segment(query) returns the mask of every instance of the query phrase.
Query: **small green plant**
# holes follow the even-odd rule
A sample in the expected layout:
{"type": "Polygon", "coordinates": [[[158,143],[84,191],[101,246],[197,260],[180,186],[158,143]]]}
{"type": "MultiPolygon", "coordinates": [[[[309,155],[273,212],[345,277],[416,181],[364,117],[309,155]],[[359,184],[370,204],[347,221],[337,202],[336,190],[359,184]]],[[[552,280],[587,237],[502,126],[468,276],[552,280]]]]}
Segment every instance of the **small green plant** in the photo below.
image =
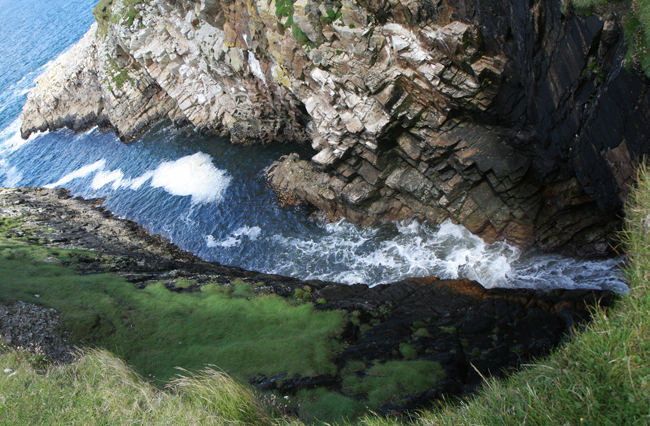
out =
{"type": "Polygon", "coordinates": [[[401,397],[433,388],[437,381],[445,377],[445,373],[439,363],[430,361],[388,361],[383,364],[378,364],[371,367],[363,378],[353,375],[346,378],[343,383],[342,388],[346,394],[354,394],[367,393],[369,408],[375,408],[388,401],[397,399],[401,397]]]}
{"type": "Polygon", "coordinates": [[[136,18],[139,18],[139,12],[135,6],[142,3],[147,3],[151,0],[121,0],[124,7],[120,15],[113,13],[114,0],[100,0],[93,10],[93,14],[98,25],[98,33],[102,36],[106,35],[109,23],[131,26],[136,18]]]}
{"type": "MultiPolygon", "coordinates": [[[[649,78],[650,76],[650,0],[629,0],[622,5],[628,4],[622,20],[624,33],[627,44],[626,65],[629,69],[637,62],[649,78]]],[[[581,14],[588,15],[594,11],[602,13],[617,6],[622,3],[616,0],[570,0],[572,6],[581,14]]],[[[565,9],[562,13],[566,13],[565,9]]]]}
{"type": "Polygon", "coordinates": [[[399,347],[399,350],[402,355],[405,359],[409,359],[416,358],[418,354],[417,355],[417,350],[414,346],[407,343],[401,343],[399,347]]]}
{"type": "Polygon", "coordinates": [[[347,362],[341,372],[341,376],[346,376],[359,371],[365,370],[366,366],[366,364],[362,361],[353,360],[347,362]]]}
{"type": "Polygon", "coordinates": [[[305,297],[305,292],[301,289],[295,289],[294,292],[294,298],[298,300],[303,300],[305,297]]]}
{"type": "Polygon", "coordinates": [[[423,337],[430,337],[430,334],[426,328],[418,328],[413,334],[414,336],[423,337]]]}
{"type": "Polygon", "coordinates": [[[424,321],[415,321],[414,323],[413,321],[412,327],[413,329],[417,329],[421,328],[426,327],[427,323],[424,321]]]}
{"type": "Polygon", "coordinates": [[[178,279],[175,284],[174,283],[175,288],[182,289],[188,288],[189,287],[194,284],[194,283],[182,278],[180,279],[178,279]]]}
{"type": "Polygon", "coordinates": [[[285,27],[291,28],[291,32],[297,43],[301,45],[307,45],[310,41],[309,39],[298,26],[294,23],[293,18],[294,9],[293,8],[293,0],[275,0],[276,10],[276,17],[280,19],[287,18],[285,23],[285,27]]]}
{"type": "Polygon", "coordinates": [[[109,90],[114,90],[112,88],[121,89],[123,85],[127,82],[133,83],[133,79],[129,75],[126,69],[122,69],[115,60],[111,58],[109,54],[106,54],[105,59],[105,71],[109,80],[105,80],[106,86],[107,84],[109,90]]]}

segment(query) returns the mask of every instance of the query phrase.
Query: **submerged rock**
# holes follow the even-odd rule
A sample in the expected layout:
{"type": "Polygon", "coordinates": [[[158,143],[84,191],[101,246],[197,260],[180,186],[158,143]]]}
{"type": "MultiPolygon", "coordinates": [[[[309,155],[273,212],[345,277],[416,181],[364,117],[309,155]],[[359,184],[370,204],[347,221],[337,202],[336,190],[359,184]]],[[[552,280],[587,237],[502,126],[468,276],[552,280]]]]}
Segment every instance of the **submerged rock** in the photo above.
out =
{"type": "MultiPolygon", "coordinates": [[[[395,283],[372,286],[364,284],[349,285],[315,280],[303,281],[288,277],[267,274],[206,262],[178,248],[163,237],[151,235],[132,221],[119,219],[100,206],[102,201],[71,198],[66,190],[34,188],[0,189],[0,216],[18,218],[24,223],[23,230],[15,230],[16,236],[50,245],[94,251],[98,256],[77,255],[65,263],[85,274],[117,273],[139,288],[162,281],[169,290],[180,292],[199,291],[204,284],[216,283],[228,286],[234,282],[250,284],[251,295],[275,294],[297,303],[312,303],[317,310],[341,310],[347,312],[348,322],[339,335],[332,337],[340,348],[334,360],[337,373],[312,377],[289,376],[285,374],[252,377],[249,382],[261,390],[292,395],[302,390],[325,388],[362,401],[372,401],[381,414],[407,413],[432,404],[442,398],[473,391],[481,384],[484,377],[505,375],[529,360],[543,356],[589,320],[591,310],[598,306],[608,306],[614,299],[612,292],[585,290],[556,290],[545,292],[526,289],[485,289],[478,283],[467,280],[441,280],[431,277],[406,279],[395,283]],[[377,369],[389,369],[388,376],[404,369],[403,363],[423,370],[429,381],[416,392],[385,401],[372,393],[372,382],[363,381],[377,376],[377,369]],[[176,286],[181,278],[189,285],[176,286]]],[[[6,308],[0,305],[0,335],[12,337],[12,343],[47,346],[53,335],[37,328],[31,330],[35,336],[26,343],[7,330],[15,323],[5,314],[6,308]]],[[[24,304],[10,309],[35,310],[55,317],[50,311],[24,304]]],[[[55,352],[44,350],[49,356],[70,356],[56,348],[55,352]]],[[[57,324],[48,318],[50,326],[57,324]]]]}
{"type": "Polygon", "coordinates": [[[79,130],[94,124],[112,127],[123,140],[130,140],[163,116],[206,132],[230,133],[232,142],[309,141],[318,152],[311,160],[285,156],[270,167],[266,178],[284,204],[307,202],[323,210],[328,218],[342,216],[359,223],[417,217],[438,224],[449,217],[489,241],[506,240],[524,247],[536,246],[583,255],[610,254],[612,233],[620,227],[619,214],[639,157],[648,152],[650,104],[649,79],[633,70],[625,70],[625,42],[617,16],[580,16],[558,0],[543,0],[515,5],[467,0],[351,1],[338,2],[295,0],[290,8],[277,8],[274,1],[159,0],[129,4],[116,0],[95,12],[100,22],[70,53],[61,57],[44,75],[30,95],[22,117],[24,138],[35,131],[66,126],[79,130]]]}

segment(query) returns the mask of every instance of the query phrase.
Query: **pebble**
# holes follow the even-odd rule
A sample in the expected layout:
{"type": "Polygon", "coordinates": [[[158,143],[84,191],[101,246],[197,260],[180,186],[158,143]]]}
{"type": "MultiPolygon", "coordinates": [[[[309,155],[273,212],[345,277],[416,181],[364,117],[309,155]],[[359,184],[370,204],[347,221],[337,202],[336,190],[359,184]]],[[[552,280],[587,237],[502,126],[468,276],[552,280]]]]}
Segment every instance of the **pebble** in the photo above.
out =
{"type": "Polygon", "coordinates": [[[4,373],[7,373],[5,374],[10,373],[14,371],[10,368],[6,368],[4,369],[4,373]]]}

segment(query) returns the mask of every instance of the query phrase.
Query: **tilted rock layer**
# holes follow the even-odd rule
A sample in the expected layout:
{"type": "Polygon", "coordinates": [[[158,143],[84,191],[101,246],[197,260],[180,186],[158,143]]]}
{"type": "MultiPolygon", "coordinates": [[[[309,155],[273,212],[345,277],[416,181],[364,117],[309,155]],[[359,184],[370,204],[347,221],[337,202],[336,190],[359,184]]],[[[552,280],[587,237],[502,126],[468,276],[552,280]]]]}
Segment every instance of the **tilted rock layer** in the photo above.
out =
{"type": "Polygon", "coordinates": [[[23,137],[37,130],[66,126],[81,130],[95,124],[113,127],[123,140],[131,139],[164,116],[207,132],[230,133],[233,142],[310,141],[317,154],[309,160],[291,154],[278,160],[267,170],[267,180],[284,204],[309,202],[333,218],[342,216],[362,224],[413,217],[439,223],[450,217],[490,241],[505,239],[525,247],[537,246],[583,254],[606,254],[611,250],[610,237],[620,224],[618,216],[636,164],[650,146],[650,96],[647,77],[625,67],[625,43],[619,23],[615,18],[578,15],[556,0],[479,2],[474,0],[364,0],[339,2],[296,0],[291,8],[276,7],[276,1],[154,0],[133,5],[114,0],[98,11],[108,18],[46,72],[29,97],[23,116],[23,137]]]}

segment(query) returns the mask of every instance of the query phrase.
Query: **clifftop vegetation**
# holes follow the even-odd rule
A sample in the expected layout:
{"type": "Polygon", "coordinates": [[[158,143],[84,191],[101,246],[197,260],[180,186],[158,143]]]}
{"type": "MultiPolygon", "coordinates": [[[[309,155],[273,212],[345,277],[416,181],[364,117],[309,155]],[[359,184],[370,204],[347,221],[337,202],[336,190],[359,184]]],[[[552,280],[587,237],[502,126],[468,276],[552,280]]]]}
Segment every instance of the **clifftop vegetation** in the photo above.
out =
{"type": "Polygon", "coordinates": [[[618,18],[622,20],[623,30],[628,46],[628,51],[626,59],[628,68],[636,65],[640,66],[646,75],[650,77],[650,0],[570,0],[571,5],[580,13],[588,15],[593,12],[604,15],[612,12],[618,18]]]}

